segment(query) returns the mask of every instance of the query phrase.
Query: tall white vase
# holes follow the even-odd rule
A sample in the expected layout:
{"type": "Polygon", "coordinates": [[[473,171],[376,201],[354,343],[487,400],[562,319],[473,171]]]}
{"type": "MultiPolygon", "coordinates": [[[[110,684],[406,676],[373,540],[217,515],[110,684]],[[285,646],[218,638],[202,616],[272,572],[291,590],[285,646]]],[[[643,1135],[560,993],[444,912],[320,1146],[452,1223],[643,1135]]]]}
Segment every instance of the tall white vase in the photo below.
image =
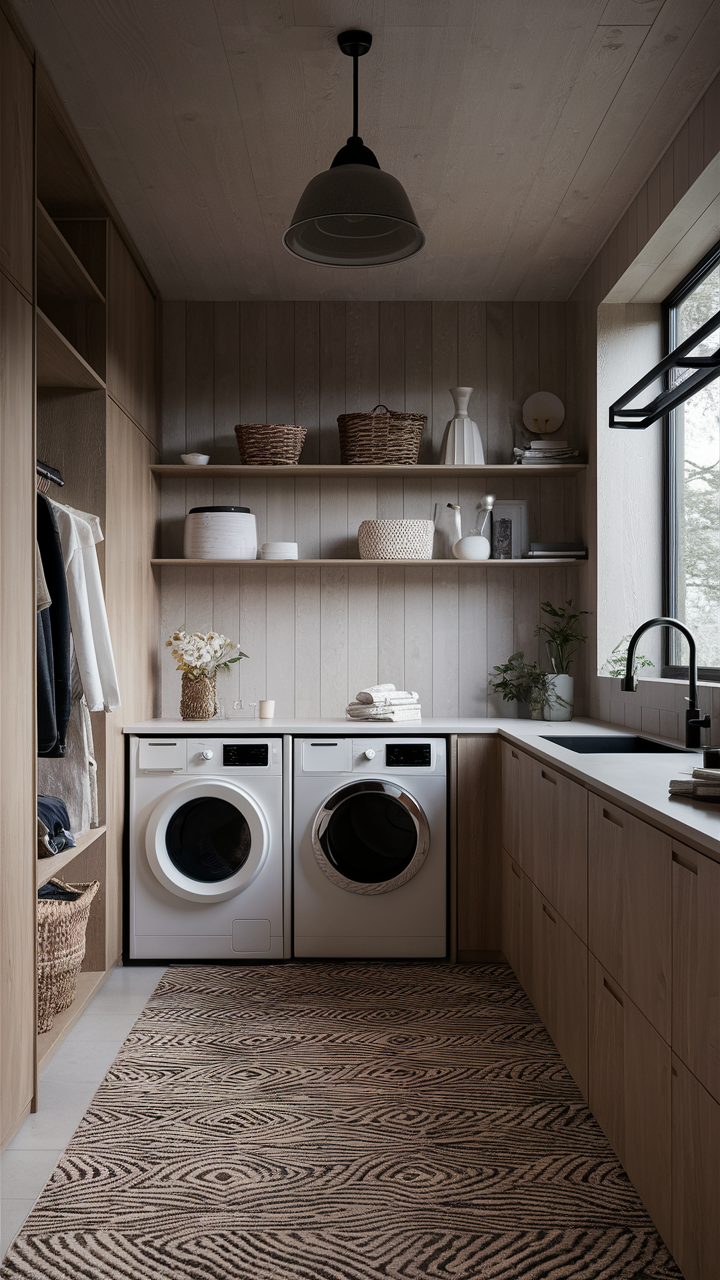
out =
{"type": "Polygon", "coordinates": [[[469,401],[473,388],[469,387],[449,388],[455,407],[455,416],[447,423],[442,449],[442,460],[445,465],[481,465],[485,463],[482,441],[477,424],[468,415],[467,410],[469,401]]]}
{"type": "Polygon", "coordinates": [[[545,706],[543,717],[545,721],[568,721],[573,719],[574,689],[574,677],[567,674],[557,674],[551,677],[550,704],[545,706]]]}

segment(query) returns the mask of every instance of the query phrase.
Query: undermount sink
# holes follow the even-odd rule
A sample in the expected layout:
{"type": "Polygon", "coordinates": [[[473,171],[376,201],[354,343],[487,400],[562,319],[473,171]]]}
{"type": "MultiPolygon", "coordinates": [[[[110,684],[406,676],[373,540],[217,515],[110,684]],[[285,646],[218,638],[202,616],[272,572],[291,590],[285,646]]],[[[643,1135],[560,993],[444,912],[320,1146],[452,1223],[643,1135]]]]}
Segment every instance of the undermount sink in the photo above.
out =
{"type": "Polygon", "coordinates": [[[664,744],[636,735],[570,736],[548,736],[542,735],[543,739],[572,751],[583,754],[626,754],[684,753],[684,748],[664,744]]]}

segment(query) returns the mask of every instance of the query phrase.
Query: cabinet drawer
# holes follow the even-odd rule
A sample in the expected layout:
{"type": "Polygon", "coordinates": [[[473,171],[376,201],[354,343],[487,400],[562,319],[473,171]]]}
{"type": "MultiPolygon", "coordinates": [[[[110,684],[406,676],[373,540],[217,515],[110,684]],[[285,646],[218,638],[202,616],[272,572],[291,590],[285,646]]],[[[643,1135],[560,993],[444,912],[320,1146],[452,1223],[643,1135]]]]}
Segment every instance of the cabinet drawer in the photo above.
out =
{"type": "Polygon", "coordinates": [[[669,1044],[671,1033],[671,1003],[670,999],[672,920],[671,903],[672,863],[670,838],[591,793],[589,797],[588,905],[588,938],[590,950],[669,1044]]]}
{"type": "Polygon", "coordinates": [[[502,859],[502,950],[524,989],[532,1000],[531,980],[532,968],[532,909],[531,884],[516,862],[503,849],[502,859]]]}
{"type": "Polygon", "coordinates": [[[586,789],[545,764],[531,760],[532,825],[527,839],[532,845],[533,878],[539,889],[583,941],[587,943],[587,819],[588,797],[586,789]]]}
{"type": "Polygon", "coordinates": [[[569,1071],[587,1099],[587,1018],[588,1012],[587,989],[587,948],[535,886],[531,886],[532,898],[532,998],[538,1013],[554,1041],[569,1071]]]}
{"type": "Polygon", "coordinates": [[[528,851],[524,848],[528,825],[527,817],[531,804],[529,767],[531,762],[528,756],[517,747],[503,740],[502,747],[502,845],[515,861],[530,875],[528,851]]]}
{"type": "Polygon", "coordinates": [[[672,849],[673,989],[672,1012],[672,1048],[715,1099],[720,1102],[720,864],[673,841],[672,849]]]}
{"type": "Polygon", "coordinates": [[[671,1219],[671,1056],[669,1047],[620,986],[591,955],[589,963],[590,1004],[589,1031],[589,1104],[664,1239],[670,1244],[672,1224],[671,1219]]]}
{"type": "Polygon", "coordinates": [[[720,1273],[720,1106],[674,1054],[672,1060],[672,1198],[673,1202],[672,1249],[675,1258],[686,1280],[716,1280],[720,1273]]]}

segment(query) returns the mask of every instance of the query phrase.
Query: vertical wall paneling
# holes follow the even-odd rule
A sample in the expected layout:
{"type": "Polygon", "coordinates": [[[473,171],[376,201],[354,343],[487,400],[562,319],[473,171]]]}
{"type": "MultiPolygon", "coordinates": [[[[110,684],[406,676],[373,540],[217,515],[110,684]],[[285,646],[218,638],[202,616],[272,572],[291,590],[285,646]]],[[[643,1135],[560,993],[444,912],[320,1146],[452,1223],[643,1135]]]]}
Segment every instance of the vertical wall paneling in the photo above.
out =
{"type": "MultiPolygon", "coordinates": [[[[427,414],[423,457],[437,462],[446,422],[452,414],[451,385],[472,385],[471,412],[481,428],[488,461],[509,461],[512,444],[510,420],[527,394],[542,387],[565,397],[565,305],[558,303],[169,303],[164,308],[164,460],[177,461],[180,453],[200,448],[222,463],[236,460],[235,422],[288,421],[308,428],[303,460],[338,460],[337,414],[381,404],[427,414]]],[[[545,570],[469,572],[438,562],[413,569],[368,567],[283,570],[163,569],[161,579],[163,636],[182,623],[196,630],[213,626],[239,640],[250,657],[220,679],[219,692],[227,710],[242,696],[246,715],[261,697],[275,698],[279,715],[337,716],[362,685],[381,679],[419,690],[426,713],[479,715],[514,709],[487,697],[488,670],[521,646],[532,659],[538,651],[534,633],[542,590],[564,592],[567,571],[543,584],[545,570]]],[[[165,555],[181,556],[183,518],[189,507],[213,502],[248,505],[257,517],[259,539],[298,540],[300,558],[356,558],[358,524],[368,518],[432,518],[435,504],[460,503],[464,530],[474,527],[479,499],[489,486],[500,497],[527,499],[532,537],[577,537],[573,480],[533,480],[519,472],[506,479],[394,477],[321,478],[305,476],[301,464],[296,477],[214,481],[162,481],[162,548],[165,555]]],[[[165,650],[161,652],[164,715],[177,712],[179,681],[165,650]]]]}

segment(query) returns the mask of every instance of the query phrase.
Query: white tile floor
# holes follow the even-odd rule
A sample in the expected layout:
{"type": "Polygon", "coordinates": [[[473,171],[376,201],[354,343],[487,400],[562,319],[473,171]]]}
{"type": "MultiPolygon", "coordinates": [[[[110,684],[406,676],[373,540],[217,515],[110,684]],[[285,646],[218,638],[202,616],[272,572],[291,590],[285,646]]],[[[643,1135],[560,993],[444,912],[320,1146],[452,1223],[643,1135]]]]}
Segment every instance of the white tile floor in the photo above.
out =
{"type": "Polygon", "coordinates": [[[4,1256],[35,1203],[123,1042],[165,970],[162,966],[118,968],[112,973],[49,1063],[41,1076],[39,1092],[39,1112],[30,1116],[0,1158],[1,1229],[0,1234],[0,1256],[4,1256]]]}

